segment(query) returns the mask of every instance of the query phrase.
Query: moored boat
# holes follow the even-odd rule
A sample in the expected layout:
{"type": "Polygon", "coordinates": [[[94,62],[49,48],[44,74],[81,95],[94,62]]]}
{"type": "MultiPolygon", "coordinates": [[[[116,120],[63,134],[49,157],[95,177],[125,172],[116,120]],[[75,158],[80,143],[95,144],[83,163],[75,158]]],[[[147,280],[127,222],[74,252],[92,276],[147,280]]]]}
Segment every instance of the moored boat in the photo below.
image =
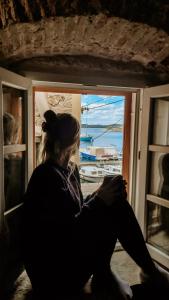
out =
{"type": "Polygon", "coordinates": [[[90,153],[90,154],[95,155],[96,155],[97,160],[118,160],[118,153],[117,148],[114,144],[113,146],[106,147],[90,146],[87,148],[90,153]]]}
{"type": "Polygon", "coordinates": [[[82,160],[88,160],[92,161],[99,160],[118,160],[118,152],[116,146],[104,147],[89,146],[85,149],[80,149],[80,152],[82,160]]]}
{"type": "Polygon", "coordinates": [[[122,173],[122,169],[121,166],[104,165],[103,167],[93,166],[81,166],[79,171],[80,175],[80,178],[86,181],[91,182],[99,182],[105,177],[103,176],[114,175],[119,175],[122,173]]]}
{"type": "Polygon", "coordinates": [[[121,175],[122,173],[122,166],[120,165],[104,165],[104,169],[107,170],[105,171],[111,175],[121,175]]]}
{"type": "Polygon", "coordinates": [[[93,155],[87,152],[80,151],[80,155],[82,160],[92,161],[96,161],[96,155],[93,155]]]}
{"type": "Polygon", "coordinates": [[[93,141],[93,137],[90,135],[80,135],[80,141],[88,142],[92,142],[93,141]]]}
{"type": "Polygon", "coordinates": [[[96,166],[84,166],[82,167],[81,167],[79,172],[80,174],[80,178],[86,181],[91,182],[98,182],[102,180],[100,179],[103,179],[105,175],[107,175],[106,171],[102,168],[100,168],[96,166]]]}

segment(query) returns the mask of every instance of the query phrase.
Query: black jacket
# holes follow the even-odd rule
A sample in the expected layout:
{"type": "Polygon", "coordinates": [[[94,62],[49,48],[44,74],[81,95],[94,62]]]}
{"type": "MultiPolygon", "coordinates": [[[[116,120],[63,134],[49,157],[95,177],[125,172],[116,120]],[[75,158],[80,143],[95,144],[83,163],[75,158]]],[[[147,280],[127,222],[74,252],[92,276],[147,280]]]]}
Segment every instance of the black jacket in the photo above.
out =
{"type": "Polygon", "coordinates": [[[78,263],[79,245],[84,240],[83,237],[88,221],[95,212],[102,207],[100,199],[94,195],[87,198],[84,203],[80,185],[80,180],[77,166],[71,175],[71,168],[65,169],[51,162],[45,162],[37,167],[34,171],[29,182],[24,198],[23,212],[22,233],[22,238],[23,256],[28,273],[31,277],[33,273],[39,272],[38,277],[43,270],[47,273],[51,272],[51,269],[55,266],[60,274],[66,268],[71,269],[78,263]]]}

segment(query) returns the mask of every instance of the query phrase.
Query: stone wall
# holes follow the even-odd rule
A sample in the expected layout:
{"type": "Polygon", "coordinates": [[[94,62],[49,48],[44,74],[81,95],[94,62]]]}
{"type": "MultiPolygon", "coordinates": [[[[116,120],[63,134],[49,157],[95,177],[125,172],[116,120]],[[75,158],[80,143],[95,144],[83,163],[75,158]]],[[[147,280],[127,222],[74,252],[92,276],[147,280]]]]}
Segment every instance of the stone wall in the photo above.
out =
{"type": "MultiPolygon", "coordinates": [[[[80,56],[88,55],[101,58],[123,63],[123,65],[116,66],[125,68],[125,63],[129,63],[128,68],[136,69],[137,72],[145,68],[151,70],[155,67],[159,72],[165,70],[167,65],[163,63],[168,60],[169,54],[169,35],[163,31],[144,24],[132,23],[126,20],[115,17],[109,17],[102,14],[93,17],[91,22],[88,16],[62,17],[46,19],[39,22],[31,23],[16,24],[8,27],[0,31],[0,62],[11,62],[34,57],[52,57],[57,55],[80,56]]],[[[107,63],[105,68],[109,68],[107,63]]],[[[104,68],[103,63],[101,68],[104,68]]],[[[110,68],[112,68],[111,63],[110,68]]]]}
{"type": "Polygon", "coordinates": [[[43,18],[47,17],[84,15],[90,16],[95,15],[102,13],[108,16],[114,16],[126,19],[131,21],[143,23],[163,29],[169,32],[169,5],[167,0],[140,0],[127,0],[84,0],[39,0],[0,0],[0,27],[5,27],[10,24],[13,24],[17,22],[28,22],[37,21],[43,18]]]}

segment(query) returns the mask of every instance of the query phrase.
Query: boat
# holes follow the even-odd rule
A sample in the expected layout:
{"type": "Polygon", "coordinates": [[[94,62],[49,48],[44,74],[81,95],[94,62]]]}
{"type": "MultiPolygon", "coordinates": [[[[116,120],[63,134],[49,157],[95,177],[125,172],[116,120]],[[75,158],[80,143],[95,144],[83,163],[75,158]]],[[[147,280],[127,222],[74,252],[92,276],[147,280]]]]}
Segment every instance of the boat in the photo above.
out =
{"type": "Polygon", "coordinates": [[[80,141],[88,142],[92,142],[93,141],[93,137],[90,135],[80,135],[80,141]]]}
{"type": "Polygon", "coordinates": [[[107,172],[102,168],[95,166],[82,166],[79,171],[80,177],[82,179],[89,182],[98,182],[102,180],[100,179],[103,179],[107,174],[107,172]]]}
{"type": "Polygon", "coordinates": [[[96,161],[96,155],[93,155],[87,152],[80,151],[80,154],[81,160],[85,160],[86,162],[86,160],[89,161],[96,161]]]}
{"type": "Polygon", "coordinates": [[[93,166],[81,166],[79,172],[81,180],[82,179],[89,182],[99,182],[106,176],[115,175],[119,175],[122,173],[122,169],[121,166],[104,165],[103,167],[93,166]]]}
{"type": "Polygon", "coordinates": [[[88,146],[86,149],[80,150],[80,152],[82,159],[89,160],[94,160],[92,161],[99,160],[118,160],[118,152],[116,146],[106,147],[100,147],[92,146],[88,146]]]}
{"type": "Polygon", "coordinates": [[[113,175],[111,174],[116,175],[121,175],[122,173],[122,166],[120,165],[104,165],[103,167],[109,175],[113,175]]]}

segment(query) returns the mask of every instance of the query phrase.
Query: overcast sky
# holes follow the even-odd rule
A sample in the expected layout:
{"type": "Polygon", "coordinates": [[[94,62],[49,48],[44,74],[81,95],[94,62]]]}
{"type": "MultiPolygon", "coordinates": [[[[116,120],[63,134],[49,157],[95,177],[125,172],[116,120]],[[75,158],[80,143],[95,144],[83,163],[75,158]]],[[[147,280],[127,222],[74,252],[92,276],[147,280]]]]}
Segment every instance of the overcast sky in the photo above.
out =
{"type": "Polygon", "coordinates": [[[123,124],[124,116],[124,97],[122,96],[112,96],[92,95],[82,95],[81,98],[81,103],[82,107],[88,107],[90,111],[84,111],[81,115],[81,123],[94,124],[102,124],[106,125],[114,123],[123,124]]]}

